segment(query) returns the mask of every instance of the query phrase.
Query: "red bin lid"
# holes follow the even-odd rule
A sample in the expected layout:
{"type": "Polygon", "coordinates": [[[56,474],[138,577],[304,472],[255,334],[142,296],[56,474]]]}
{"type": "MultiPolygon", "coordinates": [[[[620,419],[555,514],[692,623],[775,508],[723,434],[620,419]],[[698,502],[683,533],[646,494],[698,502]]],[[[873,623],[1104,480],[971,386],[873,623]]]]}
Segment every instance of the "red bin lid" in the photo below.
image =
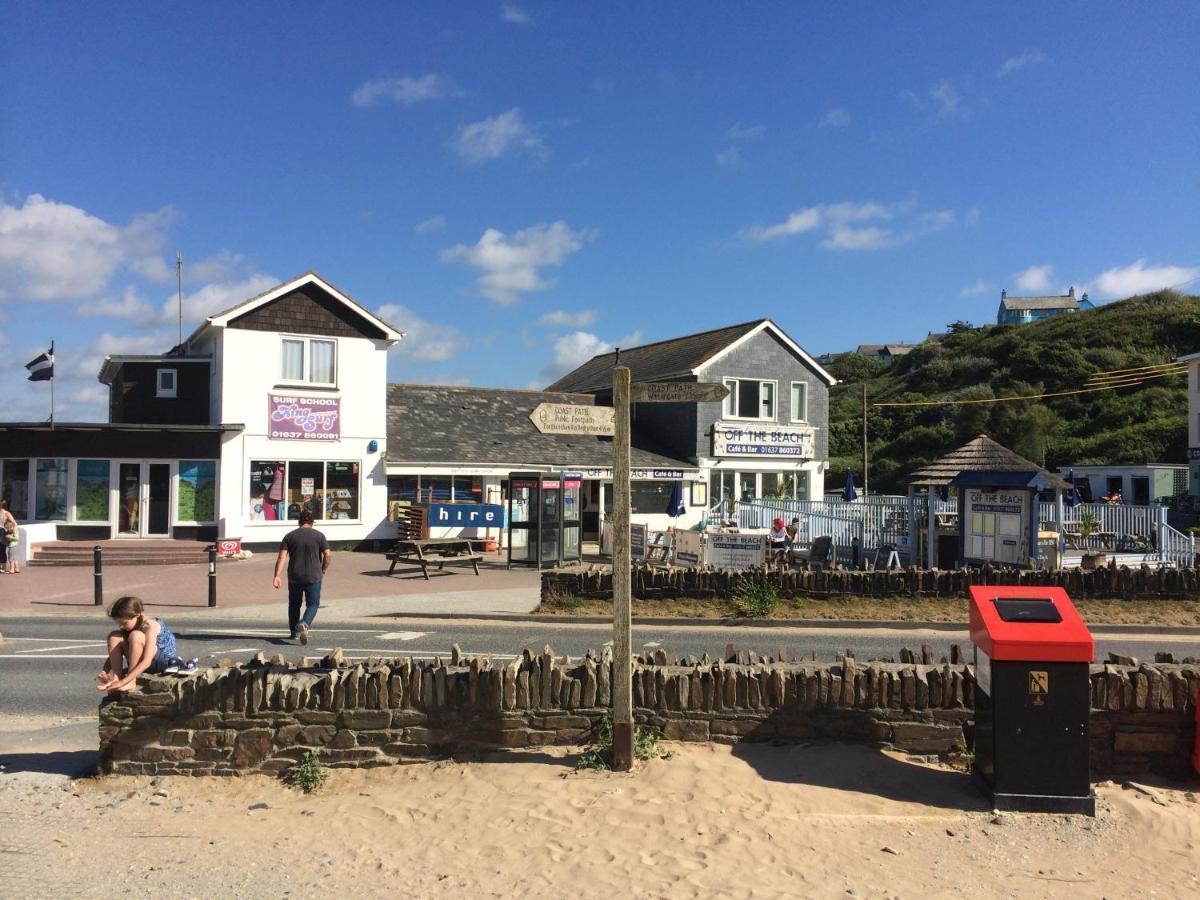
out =
{"type": "Polygon", "coordinates": [[[1053,662],[1093,662],[1095,642],[1064,589],[1057,587],[1026,587],[990,585],[970,587],[970,637],[972,642],[994,660],[1053,662]]]}

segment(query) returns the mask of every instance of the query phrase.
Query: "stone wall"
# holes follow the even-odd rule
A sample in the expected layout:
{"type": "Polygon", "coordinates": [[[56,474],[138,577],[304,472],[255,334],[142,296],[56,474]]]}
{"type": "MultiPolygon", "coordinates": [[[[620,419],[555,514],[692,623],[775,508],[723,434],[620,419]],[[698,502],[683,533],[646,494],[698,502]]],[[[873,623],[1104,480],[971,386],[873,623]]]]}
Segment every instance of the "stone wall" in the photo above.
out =
{"type": "MultiPolygon", "coordinates": [[[[851,570],[778,572],[767,568],[740,572],[635,566],[632,575],[633,596],[640,599],[669,598],[731,598],[748,582],[771,584],[782,598],[871,597],[922,597],[967,598],[969,585],[1062,586],[1071,597],[1097,599],[1195,599],[1200,596],[1200,569],[1170,569],[1110,566],[1090,571],[1071,569],[1052,571],[1033,571],[1011,568],[984,567],[949,570],[900,569],[888,571],[865,571],[851,570]]],[[[612,573],[608,567],[588,570],[572,569],[543,572],[541,584],[541,597],[570,596],[610,599],[612,595],[612,573]]]]}
{"type": "MultiPolygon", "coordinates": [[[[611,660],[590,655],[581,660],[559,659],[549,649],[504,663],[478,658],[368,660],[351,666],[336,656],[292,666],[261,661],[203,670],[192,677],[142,676],[138,691],[104,699],[100,708],[100,768],[106,773],[216,775],[282,771],[311,748],[329,766],[375,766],[504,748],[587,743],[594,738],[611,705],[611,660]]],[[[859,662],[846,657],[833,664],[779,659],[729,651],[723,660],[669,658],[660,651],[635,663],[633,699],[637,723],[661,730],[671,740],[723,742],[826,738],[887,743],[915,753],[941,753],[959,746],[970,723],[974,683],[971,668],[960,663],[900,662],[859,662]]],[[[1159,665],[1093,667],[1093,765],[1097,776],[1153,771],[1177,776],[1185,774],[1200,683],[1200,666],[1159,665]]]]}

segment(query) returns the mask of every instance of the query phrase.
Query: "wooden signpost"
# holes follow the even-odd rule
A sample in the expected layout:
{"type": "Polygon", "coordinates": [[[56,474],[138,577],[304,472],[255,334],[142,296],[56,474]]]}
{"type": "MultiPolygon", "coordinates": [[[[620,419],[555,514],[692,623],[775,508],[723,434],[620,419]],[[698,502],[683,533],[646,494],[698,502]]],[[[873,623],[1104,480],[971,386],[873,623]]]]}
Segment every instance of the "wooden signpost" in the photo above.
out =
{"type": "Polygon", "coordinates": [[[533,411],[529,417],[539,432],[545,434],[595,435],[614,436],[614,411],[613,407],[592,406],[573,404],[541,403],[533,411]]]}
{"type": "Polygon", "coordinates": [[[634,757],[634,726],[632,712],[632,662],[631,641],[630,402],[719,402],[729,394],[724,384],[679,382],[631,384],[630,368],[618,366],[613,371],[613,407],[615,422],[613,449],[613,512],[611,517],[613,536],[613,591],[614,601],[613,680],[613,769],[625,772],[632,768],[634,757]]]}

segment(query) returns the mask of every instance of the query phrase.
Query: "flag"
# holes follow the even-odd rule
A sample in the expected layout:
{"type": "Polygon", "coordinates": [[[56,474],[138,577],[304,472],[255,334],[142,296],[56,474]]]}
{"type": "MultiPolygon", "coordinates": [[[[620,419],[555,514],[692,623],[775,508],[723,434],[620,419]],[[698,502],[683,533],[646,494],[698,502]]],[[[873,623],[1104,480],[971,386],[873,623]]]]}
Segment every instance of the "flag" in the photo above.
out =
{"type": "Polygon", "coordinates": [[[53,380],[54,370],[54,350],[52,341],[51,347],[47,352],[40,355],[25,366],[29,372],[28,380],[33,381],[53,380]]]}

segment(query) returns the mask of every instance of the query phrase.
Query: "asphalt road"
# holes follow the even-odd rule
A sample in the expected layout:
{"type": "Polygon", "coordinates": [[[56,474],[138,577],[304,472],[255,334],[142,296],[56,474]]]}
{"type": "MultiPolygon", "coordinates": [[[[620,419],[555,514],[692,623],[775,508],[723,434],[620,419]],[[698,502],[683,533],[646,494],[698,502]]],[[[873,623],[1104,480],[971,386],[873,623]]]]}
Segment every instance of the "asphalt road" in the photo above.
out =
{"type": "MultiPolygon", "coordinates": [[[[589,647],[598,651],[611,637],[611,626],[564,623],[473,621],[381,618],[342,624],[319,621],[306,648],[284,638],[281,631],[254,622],[242,627],[214,627],[204,621],[171,620],[182,658],[197,657],[202,666],[226,657],[242,662],[260,651],[269,656],[280,653],[290,660],[325,654],[340,646],[348,658],[447,655],[456,642],[466,654],[488,654],[500,659],[513,657],[526,647],[539,651],[548,643],[560,655],[582,656],[589,647]]],[[[93,679],[105,656],[105,629],[95,618],[0,618],[0,715],[78,716],[94,713],[98,698],[93,679]]],[[[951,643],[970,649],[966,631],[951,627],[936,630],[882,629],[849,625],[845,627],[754,627],[713,624],[700,626],[634,626],[634,649],[665,649],[668,653],[719,656],[727,643],[773,656],[782,645],[791,658],[807,657],[829,662],[850,648],[858,659],[897,657],[902,646],[918,650],[924,642],[930,644],[937,658],[948,654],[951,643]]],[[[1200,635],[1108,634],[1097,632],[1097,658],[1111,652],[1152,659],[1155,652],[1168,651],[1179,657],[1200,655],[1200,635]]]]}

